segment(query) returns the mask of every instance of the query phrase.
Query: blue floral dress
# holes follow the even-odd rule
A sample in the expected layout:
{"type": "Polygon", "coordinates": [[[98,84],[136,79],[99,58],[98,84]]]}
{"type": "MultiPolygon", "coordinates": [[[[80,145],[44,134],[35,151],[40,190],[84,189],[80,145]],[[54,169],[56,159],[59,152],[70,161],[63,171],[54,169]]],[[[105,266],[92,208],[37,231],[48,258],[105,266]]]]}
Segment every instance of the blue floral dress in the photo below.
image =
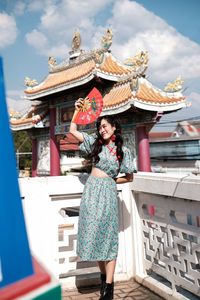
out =
{"type": "MultiPolygon", "coordinates": [[[[105,172],[109,177],[100,178],[90,175],[85,185],[81,201],[80,208],[78,228],[77,251],[78,256],[84,261],[109,261],[117,258],[118,248],[118,232],[119,228],[118,205],[116,182],[113,180],[119,173],[126,173],[130,174],[134,171],[133,158],[129,149],[123,146],[124,157],[120,167],[117,159],[110,152],[107,146],[103,145],[101,153],[99,154],[100,160],[95,166],[105,172]]],[[[96,135],[88,135],[87,133],[83,133],[84,139],[83,143],[80,144],[79,149],[86,154],[91,153],[94,142],[96,138],[96,135]]]]}

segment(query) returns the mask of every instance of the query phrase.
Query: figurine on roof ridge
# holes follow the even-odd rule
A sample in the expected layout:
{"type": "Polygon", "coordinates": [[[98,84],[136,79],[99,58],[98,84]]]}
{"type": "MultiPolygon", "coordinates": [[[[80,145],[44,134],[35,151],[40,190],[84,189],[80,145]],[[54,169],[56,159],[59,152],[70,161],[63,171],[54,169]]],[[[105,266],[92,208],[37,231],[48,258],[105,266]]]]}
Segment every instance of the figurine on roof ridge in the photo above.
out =
{"type": "Polygon", "coordinates": [[[148,65],[148,52],[146,51],[142,51],[138,53],[133,57],[127,58],[124,63],[129,66],[137,68],[142,66],[142,65],[147,67],[148,65]]]}
{"type": "Polygon", "coordinates": [[[80,50],[81,42],[81,36],[79,32],[77,31],[75,31],[75,32],[72,39],[72,50],[75,51],[75,52],[80,50]]]}
{"type": "Polygon", "coordinates": [[[182,89],[182,85],[184,82],[179,75],[173,82],[170,82],[165,86],[164,91],[167,92],[176,92],[181,90],[182,89]]]}
{"type": "Polygon", "coordinates": [[[55,66],[57,64],[56,59],[55,57],[51,56],[49,56],[48,61],[49,66],[52,67],[50,66],[55,66]]]}
{"type": "Polygon", "coordinates": [[[24,84],[24,85],[28,87],[32,87],[38,84],[38,82],[34,79],[28,78],[30,77],[25,77],[24,84]]]}
{"type": "Polygon", "coordinates": [[[111,47],[112,43],[112,40],[113,34],[111,29],[107,29],[106,33],[102,38],[101,42],[103,49],[107,50],[111,47]]]}

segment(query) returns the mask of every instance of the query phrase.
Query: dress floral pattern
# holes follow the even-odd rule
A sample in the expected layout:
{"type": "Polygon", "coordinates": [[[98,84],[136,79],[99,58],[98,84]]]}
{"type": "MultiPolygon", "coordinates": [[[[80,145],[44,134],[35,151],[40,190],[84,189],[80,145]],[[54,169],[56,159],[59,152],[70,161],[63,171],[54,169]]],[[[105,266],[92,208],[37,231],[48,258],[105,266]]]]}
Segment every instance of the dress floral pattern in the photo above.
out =
{"type": "MultiPolygon", "coordinates": [[[[103,145],[102,151],[99,155],[100,161],[94,166],[104,171],[109,177],[100,178],[90,175],[85,185],[81,201],[79,217],[78,230],[77,253],[82,261],[107,261],[116,259],[118,251],[118,232],[119,228],[118,207],[117,191],[116,184],[113,178],[117,176],[119,172],[122,173],[131,173],[134,171],[133,160],[130,150],[123,146],[124,157],[120,167],[116,157],[112,155],[107,147],[103,145]]],[[[83,132],[84,140],[80,145],[79,149],[88,155],[92,150],[92,147],[96,137],[95,135],[89,135],[83,132]]]]}

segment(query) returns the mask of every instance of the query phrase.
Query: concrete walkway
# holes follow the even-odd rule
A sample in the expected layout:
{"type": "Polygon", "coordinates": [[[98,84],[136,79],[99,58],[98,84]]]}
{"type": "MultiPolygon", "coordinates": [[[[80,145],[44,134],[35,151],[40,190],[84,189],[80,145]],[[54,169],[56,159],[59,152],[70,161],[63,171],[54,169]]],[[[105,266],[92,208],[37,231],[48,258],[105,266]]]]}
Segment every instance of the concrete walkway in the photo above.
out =
{"type": "MultiPolygon", "coordinates": [[[[129,300],[135,299],[133,300],[160,300],[164,299],[160,297],[150,291],[146,288],[144,287],[132,280],[125,282],[119,282],[115,284],[114,299],[115,300],[120,300],[124,299],[129,300]]],[[[96,286],[94,287],[86,288],[82,288],[79,290],[66,290],[68,289],[63,290],[63,300],[98,300],[99,298],[99,288],[100,287],[96,286]]]]}

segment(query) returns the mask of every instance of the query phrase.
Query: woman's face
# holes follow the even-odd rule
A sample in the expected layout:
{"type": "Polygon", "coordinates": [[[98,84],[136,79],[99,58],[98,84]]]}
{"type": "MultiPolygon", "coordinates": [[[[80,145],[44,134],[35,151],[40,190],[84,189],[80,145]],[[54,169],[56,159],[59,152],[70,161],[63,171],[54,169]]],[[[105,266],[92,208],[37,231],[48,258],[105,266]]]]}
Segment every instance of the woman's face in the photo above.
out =
{"type": "Polygon", "coordinates": [[[115,130],[116,130],[116,127],[111,125],[106,119],[102,119],[100,124],[99,131],[99,132],[103,139],[107,141],[107,140],[109,141],[112,136],[113,135],[115,130]]]}

